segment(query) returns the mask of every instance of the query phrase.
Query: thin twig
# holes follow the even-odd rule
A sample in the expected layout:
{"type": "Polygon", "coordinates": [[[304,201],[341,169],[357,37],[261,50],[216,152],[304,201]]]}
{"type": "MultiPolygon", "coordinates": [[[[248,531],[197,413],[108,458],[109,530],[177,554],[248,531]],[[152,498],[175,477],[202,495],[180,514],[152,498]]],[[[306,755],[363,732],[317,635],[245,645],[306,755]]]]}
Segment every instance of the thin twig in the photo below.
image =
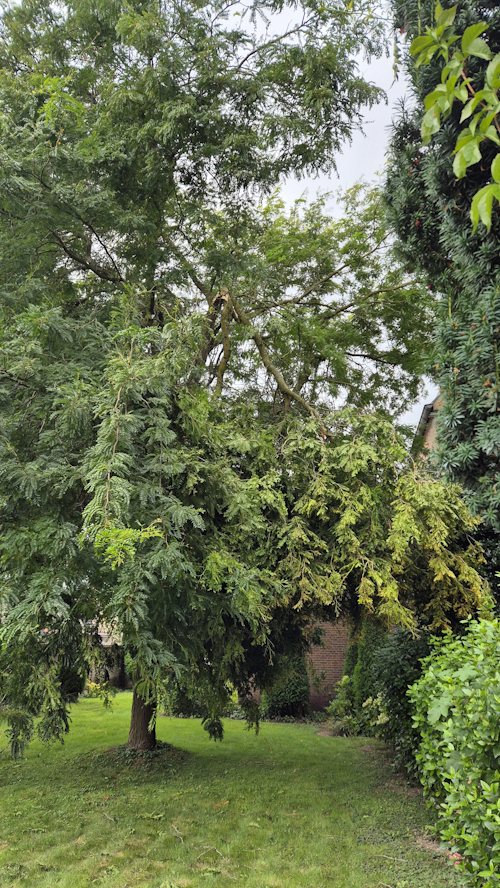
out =
{"type": "Polygon", "coordinates": [[[235,68],[230,69],[229,73],[233,74],[233,72],[237,73],[242,70],[247,61],[254,55],[262,51],[292,35],[303,30],[314,18],[313,14],[308,18],[303,17],[301,24],[289,30],[283,34],[271,40],[256,47],[247,54],[235,68]]]}
{"type": "Polygon", "coordinates": [[[116,823],[116,820],[108,815],[104,812],[103,811],[104,816],[110,821],[114,823],[116,823]]]}
{"type": "Polygon", "coordinates": [[[383,854],[375,854],[374,856],[380,857],[394,861],[401,862],[406,862],[404,859],[391,857],[383,854]]]}
{"type": "Polygon", "coordinates": [[[218,854],[220,855],[223,860],[229,860],[214,846],[205,846],[204,845],[205,849],[196,859],[197,860],[205,854],[211,852],[209,851],[214,851],[218,854]]]}
{"type": "Polygon", "coordinates": [[[172,824],[172,828],[174,831],[176,837],[180,840],[183,845],[184,843],[183,837],[179,834],[179,833],[176,826],[172,824]]]}

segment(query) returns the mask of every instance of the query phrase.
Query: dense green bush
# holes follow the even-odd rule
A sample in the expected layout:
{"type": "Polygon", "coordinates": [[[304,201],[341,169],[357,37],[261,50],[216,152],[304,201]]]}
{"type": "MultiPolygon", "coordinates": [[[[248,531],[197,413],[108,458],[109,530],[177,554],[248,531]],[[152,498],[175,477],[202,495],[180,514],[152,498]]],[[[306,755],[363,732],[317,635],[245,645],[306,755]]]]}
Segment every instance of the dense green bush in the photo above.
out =
{"type": "Polygon", "coordinates": [[[263,716],[268,718],[283,717],[303,718],[309,713],[309,702],[310,686],[305,657],[301,653],[284,659],[283,669],[274,686],[269,691],[262,693],[262,704],[261,711],[263,716]]]}
{"type": "Polygon", "coordinates": [[[343,675],[352,678],[358,659],[359,643],[359,633],[355,633],[351,630],[349,637],[349,642],[346,653],[343,670],[343,675]]]}
{"type": "Polygon", "coordinates": [[[372,735],[375,731],[373,721],[377,716],[371,703],[376,695],[376,689],[373,674],[373,663],[376,652],[384,641],[386,634],[379,624],[371,620],[365,620],[361,626],[351,633],[344,666],[344,676],[336,687],[336,696],[326,709],[329,720],[329,729],[334,736],[372,735]]]}
{"type": "Polygon", "coordinates": [[[191,677],[187,675],[183,675],[183,681],[173,676],[169,680],[163,684],[160,698],[158,702],[160,711],[167,715],[176,717],[187,718],[205,718],[208,712],[207,706],[201,699],[200,689],[196,687],[191,677]]]}
{"type": "Polygon", "coordinates": [[[375,653],[373,659],[373,675],[381,712],[385,717],[377,719],[376,733],[393,747],[395,752],[394,763],[397,769],[404,771],[410,779],[416,779],[418,775],[418,766],[416,758],[421,739],[420,733],[413,723],[413,706],[408,696],[408,689],[419,677],[422,672],[421,659],[427,656],[430,650],[428,637],[422,633],[418,638],[406,630],[399,629],[389,634],[384,643],[375,653]]]}
{"type": "Polygon", "coordinates": [[[332,735],[337,736],[350,736],[360,734],[360,727],[358,719],[355,712],[352,680],[349,675],[344,675],[340,682],[337,683],[336,689],[336,695],[334,699],[326,708],[326,712],[328,716],[328,728],[332,735]]]}
{"type": "Polygon", "coordinates": [[[377,651],[385,641],[386,632],[377,622],[370,620],[365,620],[363,624],[357,647],[358,653],[356,663],[352,675],[352,682],[355,708],[359,716],[362,716],[362,706],[368,698],[376,696],[376,690],[373,669],[374,658],[377,651]]]}
{"type": "Polygon", "coordinates": [[[500,621],[484,619],[470,623],[466,634],[460,637],[451,635],[434,642],[435,650],[424,662],[424,673],[408,692],[415,709],[415,724],[422,737],[418,759],[425,791],[439,811],[439,830],[441,839],[451,845],[451,850],[463,856],[462,866],[471,877],[471,885],[493,888],[500,885],[500,621]]]}

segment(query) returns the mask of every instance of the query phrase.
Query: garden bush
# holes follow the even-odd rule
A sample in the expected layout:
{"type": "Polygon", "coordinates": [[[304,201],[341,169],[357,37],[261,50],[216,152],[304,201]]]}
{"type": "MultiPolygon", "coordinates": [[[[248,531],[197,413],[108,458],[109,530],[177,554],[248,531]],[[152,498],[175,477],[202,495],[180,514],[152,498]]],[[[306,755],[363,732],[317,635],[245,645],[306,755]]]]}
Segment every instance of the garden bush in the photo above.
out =
{"type": "Polygon", "coordinates": [[[262,703],[261,712],[263,717],[272,718],[281,718],[286,717],[301,718],[306,716],[309,712],[309,704],[310,686],[306,661],[303,653],[284,658],[282,672],[273,687],[262,694],[262,703]]]}
{"type": "Polygon", "coordinates": [[[428,636],[422,633],[418,638],[406,630],[399,629],[389,634],[384,643],[373,655],[373,675],[380,712],[376,722],[376,734],[394,747],[394,764],[397,769],[402,771],[412,780],[417,780],[419,769],[416,757],[420,744],[420,734],[413,722],[413,706],[408,696],[408,689],[419,677],[422,672],[421,660],[428,655],[430,649],[428,636]]]}
{"type": "Polygon", "coordinates": [[[355,633],[351,630],[349,637],[349,641],[346,653],[343,670],[343,675],[352,678],[353,673],[358,659],[359,645],[359,633],[355,633]]]}
{"type": "Polygon", "coordinates": [[[328,726],[330,733],[334,736],[352,736],[360,733],[360,727],[358,719],[355,712],[352,680],[349,675],[344,675],[340,682],[337,683],[337,690],[335,698],[326,708],[326,712],[328,716],[328,726]]]}
{"type": "Polygon", "coordinates": [[[159,710],[165,715],[183,718],[202,718],[206,717],[208,711],[207,707],[200,698],[200,689],[196,687],[191,676],[183,676],[183,681],[174,676],[164,683],[162,687],[158,702],[159,710]]]}
{"type": "Polygon", "coordinates": [[[360,717],[362,717],[362,708],[364,703],[368,698],[376,696],[376,691],[373,670],[373,663],[376,652],[384,643],[386,636],[386,631],[376,622],[372,620],[364,620],[357,647],[357,660],[352,675],[352,683],[355,709],[360,717]]]}
{"type": "Polygon", "coordinates": [[[334,736],[374,735],[374,722],[379,714],[377,708],[373,703],[376,692],[372,668],[375,654],[386,637],[386,632],[374,621],[365,619],[361,628],[351,633],[345,661],[343,679],[336,685],[336,696],[326,709],[329,720],[329,730],[334,736]]]}
{"type": "Polygon", "coordinates": [[[421,735],[421,744],[417,757],[425,792],[438,810],[438,828],[441,839],[462,857],[461,865],[468,874],[472,885],[493,888],[500,885],[500,623],[498,619],[490,620],[483,619],[469,623],[467,633],[459,637],[451,635],[434,641],[434,650],[424,662],[424,672],[408,693],[415,710],[414,722],[421,735]]]}

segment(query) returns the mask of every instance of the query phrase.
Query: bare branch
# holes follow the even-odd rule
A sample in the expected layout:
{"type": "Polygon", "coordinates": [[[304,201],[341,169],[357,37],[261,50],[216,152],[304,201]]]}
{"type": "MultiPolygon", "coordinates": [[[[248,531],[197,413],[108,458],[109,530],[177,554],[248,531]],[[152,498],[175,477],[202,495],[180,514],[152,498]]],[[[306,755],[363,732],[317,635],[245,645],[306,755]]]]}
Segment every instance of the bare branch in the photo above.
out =
{"type": "Polygon", "coordinates": [[[217,397],[221,394],[224,376],[229,360],[231,351],[229,335],[229,321],[233,308],[228,291],[225,291],[220,293],[221,299],[225,302],[221,315],[221,330],[223,350],[223,355],[217,371],[217,381],[215,389],[215,394],[217,397]]]}
{"type": "Polygon", "coordinates": [[[303,18],[301,24],[279,36],[261,45],[256,47],[248,53],[236,67],[228,70],[226,77],[242,70],[247,61],[254,55],[282,41],[286,38],[301,31],[314,19],[314,15],[307,19],[303,18]]]}
{"type": "MultiPolygon", "coordinates": [[[[306,299],[310,294],[323,285],[328,282],[334,277],[342,273],[345,269],[350,267],[351,262],[346,262],[341,266],[333,270],[330,274],[312,284],[298,297],[292,300],[286,300],[295,303],[299,303],[306,299]]],[[[362,255],[359,259],[364,259],[368,257],[378,250],[385,242],[388,238],[387,234],[381,241],[376,244],[373,248],[362,255]]]]}
{"type": "Polygon", "coordinates": [[[272,362],[269,353],[259,332],[252,325],[250,321],[234,296],[231,296],[234,310],[239,322],[252,329],[252,336],[261,357],[263,363],[268,373],[274,377],[279,389],[284,396],[286,406],[286,398],[292,399],[302,406],[321,426],[323,435],[327,434],[325,426],[322,418],[318,411],[311,405],[299,394],[289,387],[279,369],[272,362]]]}
{"type": "Polygon", "coordinates": [[[366,360],[370,360],[376,363],[382,363],[393,367],[397,365],[400,361],[392,361],[385,359],[379,355],[375,355],[363,353],[344,352],[348,357],[365,359],[366,360]]]}
{"type": "Polygon", "coordinates": [[[66,254],[70,258],[77,262],[79,266],[93,272],[101,279],[115,283],[123,282],[123,279],[119,272],[117,277],[90,257],[81,255],[70,247],[56,231],[50,231],[50,233],[66,254]]]}
{"type": "Polygon", "coordinates": [[[359,300],[354,300],[333,310],[327,311],[321,316],[323,320],[329,320],[351,309],[355,310],[360,307],[370,299],[381,294],[394,292],[407,289],[409,284],[405,282],[403,284],[391,287],[383,287],[373,291],[371,291],[359,300]]]}

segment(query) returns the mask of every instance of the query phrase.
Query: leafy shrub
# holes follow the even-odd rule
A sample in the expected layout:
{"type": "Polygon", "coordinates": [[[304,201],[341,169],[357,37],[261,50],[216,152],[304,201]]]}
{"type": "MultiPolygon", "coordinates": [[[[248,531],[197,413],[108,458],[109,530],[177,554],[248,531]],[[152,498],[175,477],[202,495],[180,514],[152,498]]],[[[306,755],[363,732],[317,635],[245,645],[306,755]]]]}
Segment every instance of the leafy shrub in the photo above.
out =
{"type": "Polygon", "coordinates": [[[287,658],[284,662],[283,671],[273,687],[269,691],[262,693],[262,704],[261,711],[263,716],[270,718],[284,717],[301,718],[307,715],[309,711],[309,704],[310,686],[305,657],[301,655],[297,655],[287,658]]]}
{"type": "Polygon", "coordinates": [[[313,724],[323,724],[328,721],[328,716],[325,710],[320,710],[318,711],[311,711],[306,718],[307,722],[313,724]]]}
{"type": "Polygon", "coordinates": [[[85,683],[83,691],[84,696],[91,698],[98,698],[102,699],[105,706],[110,708],[112,699],[116,694],[116,688],[112,687],[108,682],[93,682],[88,679],[85,683]]]}
{"type": "Polygon", "coordinates": [[[363,624],[357,647],[357,660],[352,675],[352,683],[355,709],[362,719],[362,705],[370,697],[376,696],[376,691],[373,673],[373,665],[375,654],[384,642],[386,637],[386,632],[375,622],[371,620],[365,620],[363,624]]]}
{"type": "Polygon", "coordinates": [[[362,707],[362,724],[365,726],[364,731],[370,735],[381,736],[381,727],[387,723],[388,719],[387,713],[383,704],[382,696],[380,694],[375,697],[370,697],[365,700],[362,707]]]}
{"type": "Polygon", "coordinates": [[[85,690],[87,676],[85,670],[76,668],[69,666],[62,666],[59,671],[59,679],[61,683],[61,691],[66,699],[76,701],[78,697],[85,690]]]}
{"type": "Polygon", "coordinates": [[[408,696],[408,689],[419,677],[422,672],[421,660],[429,654],[430,647],[427,635],[416,637],[406,630],[399,629],[389,634],[382,645],[375,653],[373,659],[373,677],[378,694],[379,714],[374,723],[377,735],[390,744],[395,750],[394,763],[396,768],[405,772],[409,778],[415,780],[419,772],[416,756],[420,745],[420,733],[413,723],[413,706],[408,696]]]}
{"type": "Polygon", "coordinates": [[[415,708],[415,724],[421,735],[421,745],[417,756],[425,791],[439,811],[439,832],[442,840],[451,844],[451,850],[462,856],[461,866],[467,871],[473,885],[488,888],[500,885],[500,621],[484,619],[470,623],[466,634],[461,637],[450,636],[434,642],[435,650],[424,662],[424,672],[408,693],[415,708]]]}
{"type": "Polygon", "coordinates": [[[344,675],[340,682],[337,683],[337,691],[336,696],[332,702],[326,707],[326,712],[328,716],[328,727],[333,736],[352,736],[360,733],[360,725],[355,711],[353,686],[351,677],[348,675],[344,675]]]}
{"type": "Polygon", "coordinates": [[[359,646],[359,642],[352,630],[349,636],[349,642],[346,653],[343,670],[343,675],[352,678],[353,673],[358,659],[359,646]]]}
{"type": "Polygon", "coordinates": [[[376,652],[385,639],[385,633],[375,621],[365,620],[361,629],[351,635],[344,665],[344,677],[337,684],[336,696],[326,709],[329,719],[329,729],[334,736],[372,735],[374,731],[373,725],[374,713],[370,705],[365,705],[367,700],[372,701],[376,693],[372,671],[373,659],[376,652]]]}
{"type": "MultiPolygon", "coordinates": [[[[226,683],[227,698],[225,707],[214,712],[211,708],[211,701],[207,691],[207,685],[202,683],[197,684],[193,674],[184,673],[180,679],[173,675],[159,687],[157,699],[158,709],[165,715],[183,718],[201,718],[206,725],[211,719],[214,723],[221,718],[230,718],[240,720],[247,719],[246,711],[238,703],[238,694],[230,685],[226,683]]],[[[217,734],[221,733],[218,725],[217,734]]]]}
{"type": "Polygon", "coordinates": [[[158,703],[160,711],[167,715],[184,718],[204,718],[207,714],[207,706],[199,701],[199,696],[192,681],[186,681],[182,682],[173,676],[167,681],[163,683],[159,697],[158,703]]]}

